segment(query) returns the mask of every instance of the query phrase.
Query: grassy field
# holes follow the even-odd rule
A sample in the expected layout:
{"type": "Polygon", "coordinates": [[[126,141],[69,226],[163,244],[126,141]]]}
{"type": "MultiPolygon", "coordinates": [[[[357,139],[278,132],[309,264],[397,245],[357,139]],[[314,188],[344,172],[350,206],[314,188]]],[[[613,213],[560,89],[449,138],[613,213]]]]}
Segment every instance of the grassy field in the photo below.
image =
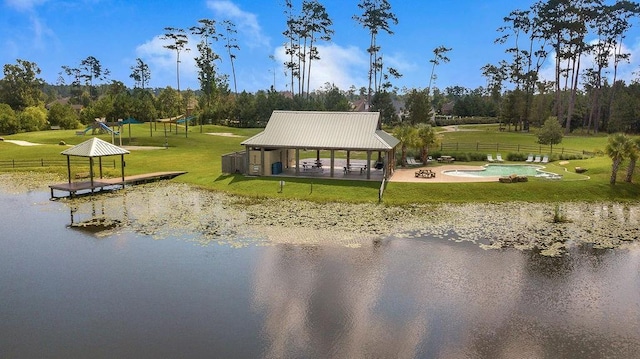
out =
{"type": "MultiPolygon", "coordinates": [[[[261,129],[240,129],[217,126],[206,126],[202,129],[198,126],[190,126],[187,139],[183,128],[167,134],[168,150],[133,150],[131,154],[126,156],[126,175],[159,171],[185,171],[189,173],[173,180],[209,189],[244,195],[250,198],[291,198],[324,202],[342,201],[347,202],[377,202],[380,183],[374,182],[319,179],[286,179],[285,189],[280,193],[279,178],[256,178],[239,175],[226,175],[221,173],[221,155],[242,150],[241,141],[261,131],[261,129]],[[216,136],[207,133],[231,133],[238,137],[216,136]]],[[[511,184],[491,183],[388,183],[383,200],[384,204],[402,205],[417,203],[457,202],[552,201],[588,201],[613,200],[617,201],[638,200],[640,193],[640,185],[623,183],[624,167],[619,175],[619,183],[613,186],[609,185],[611,161],[606,155],[572,161],[562,166],[556,161],[547,166],[551,171],[565,174],[562,181],[554,181],[532,178],[528,182],[511,184]],[[575,166],[588,168],[589,181],[572,173],[575,166]]],[[[21,140],[43,144],[38,146],[20,146],[0,141],[0,161],[14,160],[66,159],[59,153],[68,147],[59,145],[60,140],[72,146],[89,139],[92,135],[79,136],[73,131],[43,131],[32,133],[25,133],[3,137],[8,140],[21,140]]],[[[537,138],[531,133],[499,132],[496,126],[473,126],[474,131],[462,131],[466,126],[459,126],[460,131],[440,132],[443,141],[475,142],[534,145],[537,138]]],[[[128,131],[129,125],[123,128],[122,145],[128,145],[164,147],[165,142],[164,128],[160,125],[151,133],[149,125],[131,125],[131,135],[128,131]]],[[[604,151],[607,141],[606,136],[574,137],[569,136],[558,146],[577,150],[604,151]]],[[[28,170],[54,172],[66,175],[66,165],[52,167],[14,168],[0,167],[0,171],[23,171],[28,170]]],[[[108,175],[119,176],[119,168],[108,168],[109,158],[104,170],[108,175]]],[[[73,166],[73,172],[88,172],[88,166],[73,166]]],[[[111,135],[100,134],[101,139],[111,142],[111,135]]],[[[483,162],[471,162],[466,164],[479,165],[483,162]]]]}

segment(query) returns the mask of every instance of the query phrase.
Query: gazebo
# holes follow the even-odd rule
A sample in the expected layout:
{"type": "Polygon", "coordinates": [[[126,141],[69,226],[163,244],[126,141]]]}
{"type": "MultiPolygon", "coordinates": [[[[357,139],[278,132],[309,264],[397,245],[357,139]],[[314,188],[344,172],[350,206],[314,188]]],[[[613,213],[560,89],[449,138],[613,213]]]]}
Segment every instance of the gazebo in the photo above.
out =
{"type": "Polygon", "coordinates": [[[68,182],[70,186],[72,182],[70,157],[72,156],[89,158],[89,166],[90,190],[96,187],[94,180],[95,176],[94,171],[94,158],[98,157],[99,165],[99,178],[103,178],[102,167],[102,157],[111,156],[120,156],[121,160],[121,171],[122,183],[125,179],[124,170],[125,164],[123,155],[131,153],[130,152],[122,148],[95,137],[90,139],[61,152],[61,154],[67,157],[68,182]]]}

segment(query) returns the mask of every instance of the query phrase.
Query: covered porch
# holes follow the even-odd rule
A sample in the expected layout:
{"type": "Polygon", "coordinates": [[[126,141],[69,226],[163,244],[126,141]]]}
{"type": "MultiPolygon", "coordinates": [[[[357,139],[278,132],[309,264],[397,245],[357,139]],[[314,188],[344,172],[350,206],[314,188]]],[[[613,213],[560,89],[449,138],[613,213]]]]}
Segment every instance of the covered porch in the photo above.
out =
{"type": "Polygon", "coordinates": [[[375,112],[359,113],[345,112],[274,111],[264,131],[242,143],[245,147],[246,174],[261,176],[286,176],[370,180],[380,181],[384,178],[388,179],[395,169],[395,148],[399,141],[379,128],[379,113],[375,112]]]}

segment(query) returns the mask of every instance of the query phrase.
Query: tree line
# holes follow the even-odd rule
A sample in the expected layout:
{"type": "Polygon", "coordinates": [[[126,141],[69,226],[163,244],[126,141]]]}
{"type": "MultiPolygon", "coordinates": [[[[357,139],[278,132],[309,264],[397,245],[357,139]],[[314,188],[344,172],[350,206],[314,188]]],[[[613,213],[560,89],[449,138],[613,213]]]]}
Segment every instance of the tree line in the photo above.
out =
{"type": "Polygon", "coordinates": [[[234,23],[229,20],[202,19],[188,29],[164,27],[165,48],[176,53],[176,89],[170,86],[159,89],[147,88],[152,75],[147,63],[138,57],[130,69],[134,87],[129,89],[121,81],[109,79],[110,73],[94,55],[81,60],[75,65],[62,65],[56,85],[46,84],[39,78],[40,70],[35,62],[18,59],[16,64],[4,64],[4,77],[0,81],[0,130],[1,134],[45,128],[49,125],[67,127],[90,122],[97,116],[112,119],[132,117],[143,121],[180,115],[190,111],[198,117],[198,123],[220,123],[246,127],[264,125],[272,110],[380,110],[385,125],[432,123],[435,116],[493,117],[509,128],[528,131],[530,126],[539,127],[550,117],[556,118],[567,133],[578,128],[591,132],[640,132],[640,86],[637,80],[629,84],[617,79],[619,65],[630,59],[622,44],[640,10],[638,3],[624,0],[609,4],[602,0],[538,0],[530,8],[513,10],[504,19],[495,43],[504,47],[507,58],[496,64],[488,64],[480,69],[487,80],[486,86],[471,89],[453,85],[442,90],[432,86],[437,66],[448,63],[451,50],[442,44],[434,49],[426,88],[397,89],[392,83],[402,76],[395,68],[385,67],[381,35],[394,36],[393,27],[400,23],[387,0],[361,0],[352,19],[368,32],[368,60],[367,87],[340,89],[329,83],[320,89],[310,90],[313,65],[320,57],[319,43],[331,41],[333,23],[323,4],[316,0],[285,0],[284,5],[284,45],[287,58],[283,64],[289,78],[289,91],[279,92],[274,87],[252,93],[238,91],[235,70],[235,61],[240,52],[234,23]],[[200,87],[193,91],[180,89],[180,57],[191,51],[188,33],[198,38],[196,62],[200,87]],[[540,71],[551,56],[555,62],[555,80],[547,81],[540,78],[540,71]],[[229,75],[218,70],[218,63],[226,58],[232,67],[229,75]],[[595,60],[585,69],[584,58],[588,55],[595,60]],[[53,102],[63,95],[69,99],[64,103],[53,102]],[[52,105],[49,114],[43,109],[44,102],[52,105]],[[598,41],[588,41],[594,35],[598,41]]]}

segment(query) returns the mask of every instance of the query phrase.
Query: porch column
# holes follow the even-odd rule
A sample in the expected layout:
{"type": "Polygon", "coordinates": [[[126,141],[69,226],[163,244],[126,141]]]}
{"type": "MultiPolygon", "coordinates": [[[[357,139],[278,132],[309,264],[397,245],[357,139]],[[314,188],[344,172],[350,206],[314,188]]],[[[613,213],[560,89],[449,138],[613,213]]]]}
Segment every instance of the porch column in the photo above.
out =
{"type": "Polygon", "coordinates": [[[334,177],[334,164],[335,150],[332,149],[331,151],[330,158],[330,177],[334,177]]]}
{"type": "Polygon", "coordinates": [[[265,151],[264,147],[261,147],[261,174],[259,175],[264,176],[265,174],[265,151]]]}
{"type": "Polygon", "coordinates": [[[295,151],[295,175],[298,176],[299,176],[299,148],[296,148],[295,151]]]}
{"type": "Polygon", "coordinates": [[[243,171],[245,175],[249,175],[250,173],[249,167],[250,163],[250,148],[249,146],[245,146],[245,157],[244,161],[245,161],[243,171]]]}
{"type": "Polygon", "coordinates": [[[371,152],[369,149],[367,152],[367,179],[370,179],[371,177],[371,152]]]}

